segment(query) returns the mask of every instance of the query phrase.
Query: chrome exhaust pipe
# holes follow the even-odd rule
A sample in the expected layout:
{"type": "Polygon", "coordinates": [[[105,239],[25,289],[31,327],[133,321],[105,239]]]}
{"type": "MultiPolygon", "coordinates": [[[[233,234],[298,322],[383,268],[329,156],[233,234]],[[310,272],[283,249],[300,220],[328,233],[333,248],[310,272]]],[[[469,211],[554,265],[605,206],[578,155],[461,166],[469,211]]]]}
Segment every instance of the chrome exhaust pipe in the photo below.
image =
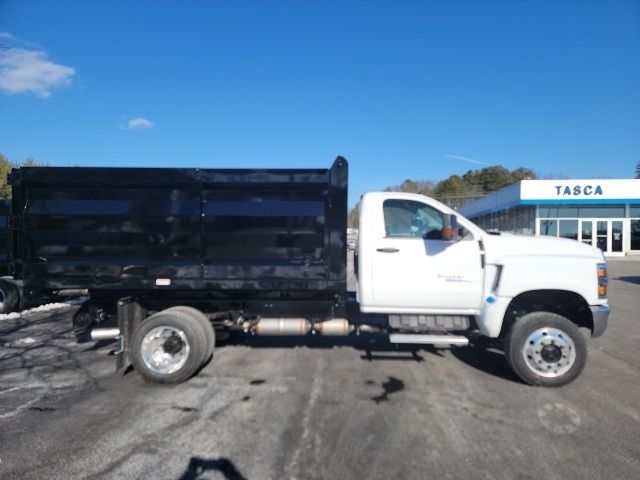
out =
{"type": "Polygon", "coordinates": [[[77,297],[88,296],[89,294],[87,289],[66,289],[64,290],[60,290],[55,292],[56,295],[64,297],[77,297]]]}
{"type": "Polygon", "coordinates": [[[113,339],[117,338],[120,334],[119,328],[95,328],[91,330],[91,340],[96,341],[113,339]]]}

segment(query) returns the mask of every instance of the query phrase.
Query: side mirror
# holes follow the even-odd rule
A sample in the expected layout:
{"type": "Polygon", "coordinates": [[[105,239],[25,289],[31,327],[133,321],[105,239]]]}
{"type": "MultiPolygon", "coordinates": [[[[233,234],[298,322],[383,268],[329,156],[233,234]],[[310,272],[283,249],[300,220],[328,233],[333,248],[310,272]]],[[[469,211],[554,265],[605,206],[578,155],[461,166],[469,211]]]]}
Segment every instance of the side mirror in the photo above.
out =
{"type": "Polygon", "coordinates": [[[450,241],[451,240],[455,240],[460,238],[460,232],[461,228],[458,224],[456,215],[448,214],[444,214],[444,225],[442,231],[442,240],[450,241]]]}

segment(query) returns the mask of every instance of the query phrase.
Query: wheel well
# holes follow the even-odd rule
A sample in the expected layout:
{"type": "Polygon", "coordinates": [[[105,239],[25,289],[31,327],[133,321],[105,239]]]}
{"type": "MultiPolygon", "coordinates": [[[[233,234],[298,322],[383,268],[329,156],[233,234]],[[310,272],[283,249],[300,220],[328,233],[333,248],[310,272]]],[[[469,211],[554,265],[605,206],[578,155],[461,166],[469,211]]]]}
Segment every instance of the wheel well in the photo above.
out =
{"type": "Polygon", "coordinates": [[[506,310],[501,330],[500,337],[503,337],[511,326],[517,319],[525,314],[536,311],[546,311],[558,314],[568,319],[580,327],[588,328],[593,333],[593,320],[591,311],[588,304],[582,296],[574,292],[559,290],[536,290],[522,293],[513,298],[506,310]]]}

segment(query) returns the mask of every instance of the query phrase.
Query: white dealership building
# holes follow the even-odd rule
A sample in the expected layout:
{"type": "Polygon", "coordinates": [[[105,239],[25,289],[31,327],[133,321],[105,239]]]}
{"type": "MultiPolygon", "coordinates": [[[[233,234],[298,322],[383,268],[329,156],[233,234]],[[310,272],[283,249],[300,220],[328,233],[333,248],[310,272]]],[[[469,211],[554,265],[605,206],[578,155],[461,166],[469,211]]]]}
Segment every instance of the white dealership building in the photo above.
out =
{"type": "Polygon", "coordinates": [[[626,179],[579,179],[575,180],[524,180],[462,206],[458,211],[484,229],[532,235],[546,235],[570,238],[598,247],[608,256],[640,255],[640,180],[626,179]]]}

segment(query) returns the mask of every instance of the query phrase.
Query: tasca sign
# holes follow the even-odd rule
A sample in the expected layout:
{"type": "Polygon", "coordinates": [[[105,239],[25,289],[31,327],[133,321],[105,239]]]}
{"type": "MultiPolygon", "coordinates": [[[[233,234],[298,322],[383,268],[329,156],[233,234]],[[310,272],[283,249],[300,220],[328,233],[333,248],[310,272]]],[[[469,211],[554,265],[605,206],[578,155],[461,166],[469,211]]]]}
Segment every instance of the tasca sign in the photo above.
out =
{"type": "Polygon", "coordinates": [[[521,204],[606,203],[640,203],[640,180],[625,179],[599,180],[588,179],[582,180],[526,180],[521,182],[520,200],[521,204]]]}
{"type": "Polygon", "coordinates": [[[582,196],[580,195],[589,196],[602,196],[604,193],[601,185],[598,184],[594,185],[590,184],[582,185],[572,185],[555,185],[557,196],[582,196]]]}

